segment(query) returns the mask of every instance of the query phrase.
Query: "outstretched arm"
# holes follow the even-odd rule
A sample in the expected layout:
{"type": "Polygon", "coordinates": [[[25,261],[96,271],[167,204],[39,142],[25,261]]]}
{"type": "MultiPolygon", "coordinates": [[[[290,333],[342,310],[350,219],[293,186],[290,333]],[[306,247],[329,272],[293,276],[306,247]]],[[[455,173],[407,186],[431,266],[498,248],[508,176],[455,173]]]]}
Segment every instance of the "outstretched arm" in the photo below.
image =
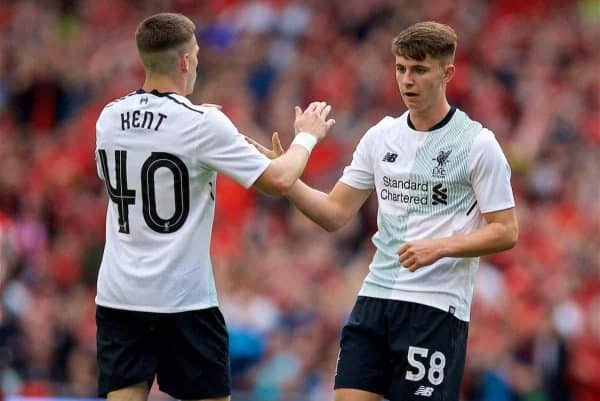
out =
{"type": "Polygon", "coordinates": [[[477,257],[513,248],[516,244],[519,232],[515,209],[509,209],[483,214],[487,224],[471,233],[435,239],[426,239],[407,242],[398,249],[399,260],[402,265],[412,271],[431,264],[443,257],[477,257]]]}
{"type": "MultiPolygon", "coordinates": [[[[329,194],[317,190],[307,185],[300,180],[297,180],[286,194],[287,198],[304,214],[316,223],[328,231],[335,231],[340,228],[349,221],[351,217],[355,215],[368,198],[372,190],[363,190],[357,189],[342,182],[338,182],[329,194]]],[[[277,159],[284,152],[279,139],[278,133],[276,131],[272,137],[272,149],[268,149],[251,138],[246,137],[247,141],[252,144],[262,153],[271,159],[277,159]]]]}
{"type": "Polygon", "coordinates": [[[313,221],[328,231],[332,232],[337,230],[347,223],[358,211],[368,198],[372,190],[359,190],[341,182],[337,183],[329,194],[317,190],[310,187],[298,179],[286,196],[299,210],[313,221]]]}

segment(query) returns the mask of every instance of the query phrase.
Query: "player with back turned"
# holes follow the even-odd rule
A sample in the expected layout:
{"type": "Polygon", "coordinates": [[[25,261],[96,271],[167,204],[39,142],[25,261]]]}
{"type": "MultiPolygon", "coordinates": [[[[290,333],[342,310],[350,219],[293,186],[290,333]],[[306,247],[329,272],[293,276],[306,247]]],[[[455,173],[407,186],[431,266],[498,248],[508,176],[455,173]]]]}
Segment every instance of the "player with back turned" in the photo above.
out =
{"type": "MultiPolygon", "coordinates": [[[[517,241],[518,229],[510,180],[510,168],[494,134],[446,100],[446,86],[455,73],[454,61],[457,39],[452,27],[434,22],[422,22],[405,29],[393,41],[397,81],[401,96],[408,110],[398,118],[386,117],[366,132],[357,146],[352,161],[330,193],[322,193],[297,180],[287,195],[297,208],[318,224],[330,231],[338,230],[356,213],[375,189],[378,200],[377,232],[372,239],[376,250],[356,303],[342,332],[335,384],[335,401],[378,401],[385,397],[391,401],[418,400],[458,401],[465,360],[468,326],[475,274],[480,256],[512,248],[517,241]]],[[[275,137],[272,151],[256,144],[266,156],[275,157],[283,152],[275,137]]]]}
{"type": "Polygon", "coordinates": [[[227,332],[218,305],[209,251],[215,204],[216,172],[227,174],[246,188],[252,186],[268,194],[283,195],[302,173],[314,145],[324,137],[335,121],[326,118],[332,108],[323,102],[312,103],[303,113],[297,106],[295,124],[296,136],[289,150],[274,160],[269,160],[248,143],[228,118],[218,108],[192,104],[185,96],[192,92],[196,77],[198,45],[194,35],[195,25],[181,14],[163,13],[149,17],[140,24],[136,33],[137,47],[147,76],[143,87],[107,105],[102,111],[96,126],[96,157],[100,178],[104,180],[109,197],[106,225],[106,242],[98,279],[96,320],[99,379],[99,395],[114,401],[145,401],[155,376],[161,390],[178,399],[227,401],[231,392],[227,332]]]}

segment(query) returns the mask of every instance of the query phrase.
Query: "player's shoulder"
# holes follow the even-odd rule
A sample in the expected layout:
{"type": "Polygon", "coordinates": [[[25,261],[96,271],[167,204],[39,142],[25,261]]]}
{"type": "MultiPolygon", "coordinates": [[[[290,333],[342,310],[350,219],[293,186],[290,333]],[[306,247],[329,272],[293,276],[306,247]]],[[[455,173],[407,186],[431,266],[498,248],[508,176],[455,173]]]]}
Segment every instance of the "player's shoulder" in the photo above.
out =
{"type": "Polygon", "coordinates": [[[226,114],[221,111],[221,106],[212,104],[203,104],[205,103],[199,105],[195,105],[195,107],[203,112],[207,121],[212,122],[217,122],[230,121],[226,114]]]}
{"type": "Polygon", "coordinates": [[[109,102],[104,106],[103,111],[117,110],[123,107],[127,107],[132,102],[138,102],[142,105],[149,102],[152,99],[165,101],[160,104],[162,105],[171,106],[185,112],[193,112],[201,115],[205,113],[209,106],[216,106],[214,105],[196,105],[190,101],[187,97],[174,92],[160,92],[156,90],[146,91],[141,88],[109,102]]]}
{"type": "Polygon", "coordinates": [[[186,97],[182,95],[174,93],[166,93],[162,95],[175,107],[178,107],[183,112],[190,112],[195,113],[199,115],[205,115],[207,110],[205,108],[195,104],[186,97]]]}
{"type": "Polygon", "coordinates": [[[121,97],[114,99],[106,103],[102,109],[100,113],[99,120],[101,120],[104,116],[109,115],[113,113],[117,113],[121,108],[121,106],[126,105],[127,101],[133,99],[135,95],[137,95],[139,91],[133,91],[126,94],[121,97]]]}
{"type": "Polygon", "coordinates": [[[503,153],[502,149],[494,133],[490,128],[482,127],[475,136],[473,140],[470,153],[472,158],[478,155],[487,154],[487,155],[499,153],[503,153]]]}
{"type": "Polygon", "coordinates": [[[497,141],[495,133],[490,129],[484,126],[481,126],[477,131],[474,137],[474,143],[483,144],[497,143],[497,141]]]}
{"type": "Polygon", "coordinates": [[[135,90],[137,91],[132,91],[116,99],[114,99],[110,101],[103,107],[103,111],[112,108],[120,103],[121,103],[129,99],[138,94],[139,94],[139,90],[135,90]]]}
{"type": "Polygon", "coordinates": [[[401,123],[402,116],[400,117],[385,116],[379,121],[367,130],[363,138],[369,140],[373,140],[378,137],[385,134],[387,131],[395,127],[401,123]]]}
{"type": "Polygon", "coordinates": [[[383,131],[393,127],[399,124],[401,124],[402,118],[402,116],[399,117],[385,116],[378,122],[374,125],[372,126],[371,130],[379,132],[379,131],[383,131]]]}

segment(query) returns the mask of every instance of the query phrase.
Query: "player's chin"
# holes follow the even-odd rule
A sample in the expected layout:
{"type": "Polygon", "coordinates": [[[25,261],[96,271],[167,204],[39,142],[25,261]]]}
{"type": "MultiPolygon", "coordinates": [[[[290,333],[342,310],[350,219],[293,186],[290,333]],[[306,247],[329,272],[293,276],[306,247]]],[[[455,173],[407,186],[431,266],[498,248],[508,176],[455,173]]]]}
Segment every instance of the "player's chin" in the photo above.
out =
{"type": "Polygon", "coordinates": [[[421,104],[414,97],[410,96],[402,96],[402,101],[408,110],[413,111],[419,111],[421,104]]]}
{"type": "Polygon", "coordinates": [[[418,112],[422,110],[424,108],[422,104],[415,99],[411,97],[403,97],[403,101],[407,109],[412,112],[418,112]]]}

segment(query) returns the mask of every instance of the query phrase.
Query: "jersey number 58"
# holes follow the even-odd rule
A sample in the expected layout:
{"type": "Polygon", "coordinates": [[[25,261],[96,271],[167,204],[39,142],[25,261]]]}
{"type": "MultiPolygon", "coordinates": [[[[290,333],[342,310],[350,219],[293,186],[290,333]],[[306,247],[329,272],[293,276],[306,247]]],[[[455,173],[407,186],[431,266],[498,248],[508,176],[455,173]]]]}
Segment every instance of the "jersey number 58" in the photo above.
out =
{"type": "Polygon", "coordinates": [[[420,381],[427,375],[429,382],[434,385],[438,385],[444,381],[444,369],[446,362],[445,355],[439,351],[435,351],[431,356],[429,362],[429,369],[427,370],[425,366],[421,361],[417,360],[417,356],[421,358],[427,358],[429,351],[428,349],[414,346],[410,346],[408,350],[408,363],[416,370],[412,371],[410,370],[406,372],[405,379],[412,381],[420,381]]]}

